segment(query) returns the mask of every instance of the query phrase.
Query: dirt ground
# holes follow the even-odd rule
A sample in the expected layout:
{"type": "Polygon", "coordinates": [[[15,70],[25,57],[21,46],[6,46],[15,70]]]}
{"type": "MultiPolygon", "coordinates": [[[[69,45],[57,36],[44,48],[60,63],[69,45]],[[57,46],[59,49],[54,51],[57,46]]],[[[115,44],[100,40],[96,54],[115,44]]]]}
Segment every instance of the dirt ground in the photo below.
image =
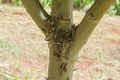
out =
{"type": "MultiPolygon", "coordinates": [[[[49,52],[48,48],[47,43],[44,39],[45,38],[44,36],[39,29],[32,20],[30,16],[26,13],[25,9],[21,7],[0,6],[0,80],[44,80],[47,75],[47,71],[49,59],[49,52]]],[[[79,58],[76,62],[74,74],[73,79],[76,80],[120,80],[120,17],[118,16],[105,16],[100,22],[91,36],[88,42],[83,48],[79,54],[79,58]]],[[[80,11],[74,11],[74,23],[78,24],[80,22],[83,17],[85,13],[80,11]]]]}

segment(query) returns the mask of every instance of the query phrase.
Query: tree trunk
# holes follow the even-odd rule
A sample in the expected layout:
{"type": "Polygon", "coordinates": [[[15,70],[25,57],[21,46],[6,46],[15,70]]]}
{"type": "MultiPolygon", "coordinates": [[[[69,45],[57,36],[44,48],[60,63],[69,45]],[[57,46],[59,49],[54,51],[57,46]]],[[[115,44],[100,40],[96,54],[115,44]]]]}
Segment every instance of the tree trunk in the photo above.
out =
{"type": "Polygon", "coordinates": [[[48,42],[49,42],[50,53],[49,66],[48,76],[48,80],[72,80],[72,75],[75,61],[74,56],[73,56],[69,54],[69,50],[71,43],[73,40],[74,30],[72,30],[73,22],[72,14],[73,8],[73,0],[57,0],[53,0],[52,5],[52,11],[51,15],[53,19],[51,20],[52,22],[51,26],[49,26],[54,28],[48,33],[48,37],[46,37],[48,42]],[[62,2],[64,1],[64,3],[62,2]]]}
{"type": "Polygon", "coordinates": [[[109,7],[115,0],[95,0],[95,1],[91,8],[89,9],[84,18],[80,24],[76,26],[73,23],[73,0],[52,0],[52,8],[51,15],[47,14],[47,13],[43,8],[39,2],[39,0],[21,0],[23,3],[27,11],[31,16],[35,22],[42,31],[46,37],[45,40],[48,41],[48,45],[50,50],[49,67],[48,74],[48,79],[46,80],[72,80],[73,71],[74,69],[74,65],[77,59],[79,51],[87,41],[94,29],[102,17],[105,12],[109,7]],[[43,16],[41,14],[42,12],[43,16]]]}

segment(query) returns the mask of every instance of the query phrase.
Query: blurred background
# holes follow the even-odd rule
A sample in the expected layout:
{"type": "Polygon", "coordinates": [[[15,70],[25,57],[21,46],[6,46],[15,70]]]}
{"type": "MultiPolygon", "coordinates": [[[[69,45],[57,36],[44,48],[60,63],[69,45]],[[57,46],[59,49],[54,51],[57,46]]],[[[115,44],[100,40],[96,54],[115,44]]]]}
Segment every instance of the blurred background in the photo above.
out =
{"type": "MultiPolygon", "coordinates": [[[[90,7],[90,3],[91,4],[95,1],[93,0],[74,0],[74,9],[79,9],[77,10],[83,9],[87,6],[89,5],[90,7]]],[[[112,5],[108,11],[108,13],[118,15],[120,15],[120,0],[116,0],[116,2],[112,5]]],[[[22,4],[21,0],[0,0],[0,4],[7,4],[19,6],[22,6],[22,4]]],[[[52,1],[53,0],[39,0],[45,8],[50,8],[52,1]]]]}
{"type": "MultiPolygon", "coordinates": [[[[47,43],[44,39],[45,39],[45,37],[33,21],[29,15],[24,8],[20,0],[0,0],[0,80],[46,80],[49,58],[49,51],[47,43]]],[[[81,52],[79,52],[79,57],[77,61],[76,62],[73,80],[120,80],[120,0],[116,0],[116,1],[106,12],[106,13],[102,19],[89,39],[89,40],[86,45],[82,48],[81,52]]],[[[77,26],[83,18],[86,12],[90,7],[93,4],[94,0],[74,0],[74,9],[73,14],[74,22],[77,26]]],[[[52,0],[40,0],[40,1],[48,13],[50,13],[51,1],[52,0]]]]}

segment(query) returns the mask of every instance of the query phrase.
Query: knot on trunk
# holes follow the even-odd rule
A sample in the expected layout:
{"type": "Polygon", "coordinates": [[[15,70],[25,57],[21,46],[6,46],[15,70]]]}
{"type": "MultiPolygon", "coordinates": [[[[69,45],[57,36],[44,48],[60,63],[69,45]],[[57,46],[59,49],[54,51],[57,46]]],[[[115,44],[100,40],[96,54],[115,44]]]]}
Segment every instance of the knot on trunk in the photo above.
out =
{"type": "Polygon", "coordinates": [[[62,25],[61,20],[62,19],[56,18],[51,18],[45,21],[46,28],[45,26],[44,31],[47,33],[45,34],[46,36],[45,40],[49,42],[50,42],[49,45],[50,46],[51,46],[53,52],[56,57],[58,58],[62,57],[67,59],[69,54],[69,50],[72,42],[74,39],[76,29],[75,25],[72,25],[69,30],[65,30],[61,28],[61,23],[62,25]]]}

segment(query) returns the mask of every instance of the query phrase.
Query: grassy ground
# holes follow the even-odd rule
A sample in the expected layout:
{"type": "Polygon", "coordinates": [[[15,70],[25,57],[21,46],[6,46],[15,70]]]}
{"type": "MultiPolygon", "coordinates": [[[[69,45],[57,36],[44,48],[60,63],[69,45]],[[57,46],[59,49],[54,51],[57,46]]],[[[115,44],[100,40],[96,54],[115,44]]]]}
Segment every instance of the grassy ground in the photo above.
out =
{"type": "MultiPolygon", "coordinates": [[[[44,39],[44,35],[43,35],[35,24],[30,17],[25,11],[24,8],[19,7],[15,8],[17,7],[0,6],[0,80],[44,80],[47,75],[48,61],[48,56],[49,58],[47,43],[44,39]]],[[[113,16],[109,17],[104,17],[98,25],[97,27],[90,38],[88,42],[80,52],[78,61],[76,63],[75,67],[76,71],[74,71],[74,80],[120,80],[120,17],[116,16],[113,16]]],[[[78,11],[74,11],[74,23],[78,24],[81,20],[84,14],[84,12],[78,11]]]]}

